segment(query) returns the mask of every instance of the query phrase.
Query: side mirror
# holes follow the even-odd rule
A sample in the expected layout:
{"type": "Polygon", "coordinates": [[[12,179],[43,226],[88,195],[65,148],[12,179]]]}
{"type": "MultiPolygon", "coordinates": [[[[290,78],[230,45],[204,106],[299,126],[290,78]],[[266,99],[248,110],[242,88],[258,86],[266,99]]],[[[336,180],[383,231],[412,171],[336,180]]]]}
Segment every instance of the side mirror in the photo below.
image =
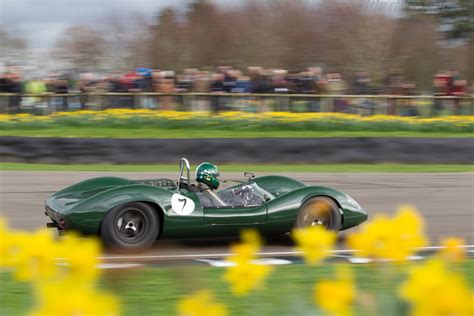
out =
{"type": "Polygon", "coordinates": [[[255,178],[255,174],[251,172],[244,172],[244,177],[248,178],[249,181],[254,178],[255,178]]]}

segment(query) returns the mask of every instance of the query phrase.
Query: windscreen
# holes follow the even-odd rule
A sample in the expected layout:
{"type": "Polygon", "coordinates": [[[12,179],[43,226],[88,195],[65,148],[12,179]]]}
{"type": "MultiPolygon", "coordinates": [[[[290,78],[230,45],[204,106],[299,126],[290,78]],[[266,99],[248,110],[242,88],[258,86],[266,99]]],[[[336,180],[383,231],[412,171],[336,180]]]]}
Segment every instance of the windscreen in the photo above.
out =
{"type": "Polygon", "coordinates": [[[259,187],[255,182],[250,184],[244,184],[240,186],[234,187],[220,191],[218,194],[219,198],[224,201],[225,204],[231,206],[242,206],[247,207],[256,206],[260,205],[269,200],[274,199],[273,195],[259,187]]]}

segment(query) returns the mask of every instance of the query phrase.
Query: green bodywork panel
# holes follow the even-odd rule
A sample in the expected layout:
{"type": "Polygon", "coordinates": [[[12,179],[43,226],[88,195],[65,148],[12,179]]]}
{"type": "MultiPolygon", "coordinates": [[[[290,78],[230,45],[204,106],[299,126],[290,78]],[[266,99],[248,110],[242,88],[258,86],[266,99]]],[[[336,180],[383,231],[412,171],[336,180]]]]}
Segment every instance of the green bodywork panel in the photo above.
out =
{"type": "Polygon", "coordinates": [[[282,234],[292,230],[300,206],[308,199],[315,196],[326,196],[332,198],[338,205],[341,211],[343,225],[341,229],[347,229],[358,225],[367,219],[367,213],[361,208],[351,204],[350,197],[344,193],[327,187],[317,186],[308,186],[297,180],[281,176],[263,176],[242,183],[249,184],[255,183],[261,188],[270,194],[272,198],[257,206],[245,207],[231,207],[225,206],[219,207],[203,208],[196,193],[184,189],[178,190],[172,180],[164,179],[136,180],[114,177],[101,177],[80,182],[54,194],[46,202],[46,214],[57,223],[63,219],[67,229],[76,230],[85,234],[99,234],[102,220],[107,212],[115,207],[131,202],[146,202],[153,206],[160,216],[160,238],[189,238],[230,236],[237,235],[242,228],[256,228],[264,234],[282,234]],[[194,210],[188,215],[180,215],[174,212],[171,206],[171,197],[176,193],[190,198],[195,204],[194,210]]]}

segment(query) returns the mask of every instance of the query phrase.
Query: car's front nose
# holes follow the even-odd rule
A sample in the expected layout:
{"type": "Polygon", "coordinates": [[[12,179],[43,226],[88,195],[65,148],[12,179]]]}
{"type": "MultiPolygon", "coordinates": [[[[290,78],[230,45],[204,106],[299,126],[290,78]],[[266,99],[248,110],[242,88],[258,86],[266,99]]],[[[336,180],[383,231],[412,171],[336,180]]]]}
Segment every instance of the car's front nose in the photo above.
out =
{"type": "Polygon", "coordinates": [[[49,228],[57,228],[60,232],[65,230],[66,227],[64,217],[61,213],[54,209],[47,203],[45,203],[45,215],[49,217],[50,218],[52,222],[45,224],[49,228]]]}
{"type": "Polygon", "coordinates": [[[45,202],[45,215],[49,217],[52,221],[52,223],[47,224],[47,227],[54,227],[55,224],[60,231],[65,230],[68,226],[68,222],[69,218],[68,215],[72,207],[76,205],[79,200],[75,196],[69,195],[62,195],[54,194],[48,198],[45,202]]]}
{"type": "Polygon", "coordinates": [[[367,211],[360,206],[353,198],[348,195],[346,199],[342,204],[343,218],[343,229],[346,229],[357,226],[364,222],[368,219],[368,215],[367,211]]]}

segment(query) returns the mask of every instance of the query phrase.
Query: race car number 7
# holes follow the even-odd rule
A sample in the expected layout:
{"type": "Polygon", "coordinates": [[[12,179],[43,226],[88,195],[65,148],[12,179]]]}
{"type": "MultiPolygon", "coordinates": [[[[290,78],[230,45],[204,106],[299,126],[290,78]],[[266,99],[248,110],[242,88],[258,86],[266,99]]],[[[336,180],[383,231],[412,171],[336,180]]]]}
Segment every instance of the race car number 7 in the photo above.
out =
{"type": "Polygon", "coordinates": [[[186,197],[180,194],[173,194],[172,196],[171,203],[172,209],[175,213],[182,216],[191,214],[194,210],[195,208],[195,204],[193,200],[186,197]]]}

